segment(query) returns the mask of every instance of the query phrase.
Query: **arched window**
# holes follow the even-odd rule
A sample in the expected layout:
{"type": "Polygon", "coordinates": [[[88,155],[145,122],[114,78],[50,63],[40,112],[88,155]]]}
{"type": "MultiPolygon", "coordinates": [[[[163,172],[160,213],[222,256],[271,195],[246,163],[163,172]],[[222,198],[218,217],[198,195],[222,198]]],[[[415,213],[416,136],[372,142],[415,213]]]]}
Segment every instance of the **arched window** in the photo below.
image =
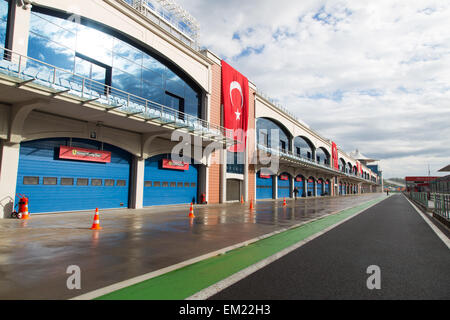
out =
{"type": "Polygon", "coordinates": [[[290,151],[290,143],[291,139],[288,130],[283,126],[277,122],[271,119],[265,118],[258,118],[256,121],[257,137],[257,141],[260,145],[277,150],[286,151],[290,151]]]}
{"type": "Polygon", "coordinates": [[[316,150],[316,157],[317,163],[330,166],[330,155],[326,149],[322,147],[321,147],[316,150]]]}
{"type": "Polygon", "coordinates": [[[305,137],[301,136],[299,136],[294,138],[294,154],[298,156],[306,159],[313,160],[314,158],[315,148],[311,141],[305,137]]]}

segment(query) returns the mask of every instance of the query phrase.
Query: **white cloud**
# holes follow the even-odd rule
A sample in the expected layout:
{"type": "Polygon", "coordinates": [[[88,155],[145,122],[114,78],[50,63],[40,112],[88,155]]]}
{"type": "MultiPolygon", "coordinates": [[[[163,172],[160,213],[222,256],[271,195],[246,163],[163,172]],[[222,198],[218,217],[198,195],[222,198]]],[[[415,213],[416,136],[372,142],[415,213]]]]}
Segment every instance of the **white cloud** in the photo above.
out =
{"type": "Polygon", "coordinates": [[[437,0],[370,1],[352,0],[313,0],[303,1],[271,0],[237,1],[177,0],[201,22],[201,44],[224,58],[254,82],[261,91],[267,92],[324,136],[332,138],[348,152],[357,148],[369,156],[382,156],[385,175],[389,177],[411,174],[427,174],[428,162],[434,171],[450,163],[450,35],[450,3],[437,0]]]}

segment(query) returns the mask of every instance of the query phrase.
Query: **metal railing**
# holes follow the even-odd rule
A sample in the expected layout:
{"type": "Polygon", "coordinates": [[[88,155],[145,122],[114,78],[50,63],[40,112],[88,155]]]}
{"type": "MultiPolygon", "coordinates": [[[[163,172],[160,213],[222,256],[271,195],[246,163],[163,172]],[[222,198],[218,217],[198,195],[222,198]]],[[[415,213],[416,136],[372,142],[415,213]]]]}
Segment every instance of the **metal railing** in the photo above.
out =
{"type": "Polygon", "coordinates": [[[434,207],[435,205],[434,212],[435,214],[443,218],[447,221],[450,222],[450,194],[434,194],[434,207]]]}
{"type": "Polygon", "coordinates": [[[199,50],[198,38],[199,30],[199,24],[189,13],[174,3],[160,3],[165,1],[137,0],[117,0],[120,2],[125,3],[154,23],[193,49],[197,51],[199,50]],[[171,8],[170,12],[166,7],[171,8]]]}
{"type": "Polygon", "coordinates": [[[410,198],[415,201],[421,204],[426,208],[430,207],[429,206],[428,200],[428,193],[424,192],[410,192],[410,198]]]}
{"type": "Polygon", "coordinates": [[[369,179],[366,179],[356,174],[344,172],[340,170],[334,168],[329,164],[320,163],[313,159],[303,157],[296,154],[291,151],[285,150],[273,149],[258,143],[257,145],[257,149],[274,155],[279,157],[283,157],[309,165],[322,168],[328,171],[332,171],[337,174],[344,175],[350,178],[354,177],[367,182],[373,182],[369,179]]]}
{"type": "Polygon", "coordinates": [[[0,46],[0,54],[4,57],[0,61],[0,73],[20,79],[19,86],[32,82],[54,90],[54,96],[62,94],[69,94],[82,100],[82,103],[96,102],[104,105],[107,110],[119,110],[128,116],[137,116],[148,122],[152,122],[162,126],[170,127],[176,129],[185,129],[190,133],[196,134],[208,139],[225,141],[230,140],[233,135],[230,130],[194,116],[187,114],[152,101],[107,85],[59,68],[39,60],[15,53],[0,46]]]}

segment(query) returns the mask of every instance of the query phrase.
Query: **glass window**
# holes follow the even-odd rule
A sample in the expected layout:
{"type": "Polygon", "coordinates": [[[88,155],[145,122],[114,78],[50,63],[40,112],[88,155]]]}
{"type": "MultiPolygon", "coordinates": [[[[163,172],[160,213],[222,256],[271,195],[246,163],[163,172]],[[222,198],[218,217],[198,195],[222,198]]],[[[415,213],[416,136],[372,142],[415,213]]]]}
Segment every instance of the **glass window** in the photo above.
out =
{"type": "Polygon", "coordinates": [[[176,182],[171,182],[170,185],[170,187],[176,187],[176,182]]]}
{"type": "Polygon", "coordinates": [[[145,181],[144,186],[147,187],[152,187],[152,181],[145,181]]]}
{"type": "Polygon", "coordinates": [[[92,179],[91,181],[91,185],[94,186],[102,186],[102,179],[92,179]]]}
{"type": "Polygon", "coordinates": [[[85,178],[78,178],[77,181],[77,186],[88,186],[89,179],[85,178]]]}
{"type": "Polygon", "coordinates": [[[6,36],[7,26],[8,16],[9,6],[7,1],[1,0],[0,1],[0,45],[4,47],[6,47],[6,36]]]}
{"type": "MultiPolygon", "coordinates": [[[[30,20],[30,32],[36,35],[56,43],[72,50],[75,50],[76,40],[76,35],[75,31],[72,27],[70,22],[66,20],[37,13],[32,13],[30,20]],[[62,27],[63,25],[67,28],[62,27]]],[[[53,44],[49,43],[48,45],[51,49],[52,45],[53,44]]]]}
{"type": "Polygon", "coordinates": [[[120,56],[115,54],[113,60],[113,68],[116,68],[125,71],[130,75],[134,77],[140,82],[141,80],[142,72],[142,68],[140,64],[135,62],[136,61],[129,60],[120,56]]]}
{"type": "Polygon", "coordinates": [[[147,99],[153,102],[155,102],[159,104],[164,104],[164,97],[165,95],[163,90],[161,87],[157,87],[150,84],[145,81],[143,81],[143,88],[142,94],[143,98],[147,99]]]}
{"type": "Polygon", "coordinates": [[[70,186],[74,185],[74,179],[72,178],[61,178],[61,185],[66,186],[70,186]]]}
{"type": "Polygon", "coordinates": [[[142,68],[142,72],[143,78],[144,80],[152,85],[154,85],[162,88],[163,86],[163,80],[162,75],[154,70],[151,70],[146,68],[142,68]]]}
{"type": "Polygon", "coordinates": [[[141,94],[141,79],[139,78],[133,77],[132,75],[118,69],[113,68],[112,75],[112,86],[116,88],[127,92],[136,95],[140,96],[141,94]]]}
{"type": "Polygon", "coordinates": [[[113,39],[113,50],[114,54],[127,59],[139,65],[142,65],[143,54],[144,53],[139,50],[118,39],[113,39]]]}
{"type": "Polygon", "coordinates": [[[162,182],[162,187],[168,187],[169,185],[169,183],[167,182],[162,182]]]}
{"type": "Polygon", "coordinates": [[[55,177],[44,177],[43,180],[43,184],[46,185],[57,185],[57,178],[55,177]]]}
{"type": "Polygon", "coordinates": [[[23,180],[23,184],[26,185],[38,185],[39,183],[39,177],[24,177],[23,180]]]}
{"type": "Polygon", "coordinates": [[[49,64],[68,71],[73,72],[74,66],[75,52],[72,50],[55,42],[50,41],[31,32],[29,36],[28,51],[29,56],[38,60],[43,61],[49,64]]]}
{"type": "Polygon", "coordinates": [[[105,186],[114,186],[115,184],[115,180],[109,179],[105,179],[105,186]]]}
{"type": "MultiPolygon", "coordinates": [[[[167,104],[177,109],[181,108],[179,103],[165,96],[166,91],[182,99],[185,112],[198,117],[201,94],[195,85],[191,86],[174,72],[157,59],[139,49],[139,48],[114,37],[105,30],[63,19],[40,13],[40,8],[35,6],[30,20],[29,55],[33,58],[92,79],[101,82],[105,75],[112,78],[111,84],[108,78],[106,84],[121,90],[147,99],[163,105],[167,104]],[[75,59],[75,55],[79,58],[81,54],[91,64],[75,59]],[[99,62],[93,64],[93,60],[99,62]]],[[[3,29],[0,18],[0,38],[3,29]]],[[[5,11],[0,6],[0,14],[5,11]]],[[[4,3],[0,0],[0,4],[4,3]]],[[[0,41],[4,40],[4,36],[0,41]]]]}
{"type": "Polygon", "coordinates": [[[113,41],[113,37],[101,31],[78,24],[77,40],[77,44],[76,48],[77,52],[81,53],[91,58],[110,66],[112,65],[112,57],[113,41]]]}
{"type": "Polygon", "coordinates": [[[161,186],[161,182],[157,181],[155,182],[154,183],[154,187],[160,187],[161,186]]]}
{"type": "Polygon", "coordinates": [[[123,187],[125,187],[127,184],[126,180],[117,180],[117,182],[116,186],[123,187]]]}
{"type": "Polygon", "coordinates": [[[177,187],[182,188],[183,186],[183,182],[178,182],[177,185],[177,187]]]}

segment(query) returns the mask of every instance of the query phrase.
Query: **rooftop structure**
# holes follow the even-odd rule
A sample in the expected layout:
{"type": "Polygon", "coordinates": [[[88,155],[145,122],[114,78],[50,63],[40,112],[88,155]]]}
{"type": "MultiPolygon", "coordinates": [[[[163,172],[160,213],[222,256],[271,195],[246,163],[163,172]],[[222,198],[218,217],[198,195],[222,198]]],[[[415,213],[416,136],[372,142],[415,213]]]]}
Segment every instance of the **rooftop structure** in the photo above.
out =
{"type": "Polygon", "coordinates": [[[140,13],[142,14],[152,21],[157,24],[180,40],[194,49],[198,51],[198,42],[200,26],[197,20],[188,12],[175,2],[172,0],[118,0],[118,1],[127,3],[140,13]]]}

